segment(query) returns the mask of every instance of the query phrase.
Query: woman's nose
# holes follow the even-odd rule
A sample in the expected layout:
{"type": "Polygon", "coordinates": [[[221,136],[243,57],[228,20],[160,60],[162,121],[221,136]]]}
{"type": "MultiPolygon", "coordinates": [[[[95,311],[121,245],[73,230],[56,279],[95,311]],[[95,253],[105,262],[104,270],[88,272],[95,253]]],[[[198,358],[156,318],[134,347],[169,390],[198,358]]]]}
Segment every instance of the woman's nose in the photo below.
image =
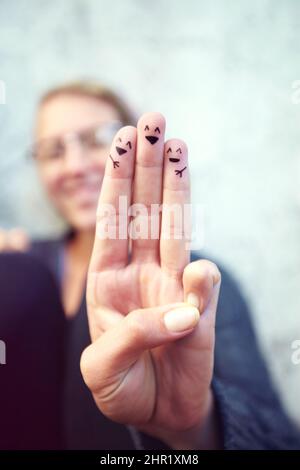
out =
{"type": "Polygon", "coordinates": [[[82,147],[79,142],[73,141],[66,144],[64,159],[64,170],[72,173],[76,173],[81,172],[85,170],[88,164],[88,158],[85,151],[82,147]]]}

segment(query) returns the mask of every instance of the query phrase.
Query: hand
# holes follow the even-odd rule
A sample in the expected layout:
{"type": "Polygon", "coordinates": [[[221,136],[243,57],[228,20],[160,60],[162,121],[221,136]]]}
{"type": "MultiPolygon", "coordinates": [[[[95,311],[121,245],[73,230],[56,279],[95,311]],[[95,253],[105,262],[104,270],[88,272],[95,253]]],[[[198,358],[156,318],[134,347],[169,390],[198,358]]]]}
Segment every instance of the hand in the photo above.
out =
{"type": "Polygon", "coordinates": [[[197,448],[203,446],[203,439],[213,415],[213,402],[210,388],[213,366],[216,309],[220,284],[220,273],[213,263],[203,260],[190,263],[189,230],[185,234],[178,218],[169,218],[167,208],[174,203],[180,209],[189,204],[190,188],[186,144],[181,140],[173,139],[164,143],[165,123],[163,116],[157,113],[147,113],[141,117],[136,128],[129,126],[122,128],[114,138],[106,168],[98,206],[96,236],[88,273],[87,300],[89,323],[92,343],[84,352],[81,359],[81,370],[99,408],[110,419],[135,426],[140,430],[163,440],[172,447],[197,448]],[[150,205],[164,203],[157,237],[137,237],[138,229],[151,227],[150,205]],[[127,226],[129,205],[139,203],[140,214],[132,207],[131,239],[118,236],[127,226]],[[109,208],[117,208],[118,218],[109,213],[109,208]],[[116,238],[104,236],[105,229],[112,236],[116,230],[116,238]],[[122,206],[118,203],[121,195],[127,202],[122,206]],[[141,204],[149,211],[144,214],[141,204]]]}
{"type": "Polygon", "coordinates": [[[9,230],[0,229],[0,252],[17,251],[21,251],[21,252],[25,251],[29,248],[30,242],[29,238],[27,234],[23,229],[19,228],[14,228],[9,230]]]}

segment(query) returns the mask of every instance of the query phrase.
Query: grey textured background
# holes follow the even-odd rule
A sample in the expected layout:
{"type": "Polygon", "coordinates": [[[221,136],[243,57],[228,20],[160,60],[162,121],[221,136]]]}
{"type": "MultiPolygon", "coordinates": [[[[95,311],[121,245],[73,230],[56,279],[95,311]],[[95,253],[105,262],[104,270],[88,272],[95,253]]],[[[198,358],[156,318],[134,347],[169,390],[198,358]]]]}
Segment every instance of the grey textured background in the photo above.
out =
{"type": "Polygon", "coordinates": [[[299,391],[300,387],[300,367],[291,363],[291,342],[300,338],[299,304],[300,270],[300,203],[299,186],[300,106],[292,101],[292,83],[300,77],[300,2],[293,0],[212,1],[186,0],[118,0],[51,0],[0,0],[0,79],[5,81],[7,104],[0,106],[1,171],[0,182],[0,225],[7,227],[22,225],[33,235],[45,235],[56,232],[60,225],[45,202],[33,170],[24,158],[24,150],[30,141],[32,117],[38,95],[52,85],[73,78],[97,78],[118,89],[138,113],[157,109],[166,115],[168,123],[167,137],[180,136],[189,144],[193,181],[193,201],[203,205],[205,216],[205,250],[232,270],[250,303],[261,345],[270,365],[272,373],[289,412],[300,423],[299,391]]]}

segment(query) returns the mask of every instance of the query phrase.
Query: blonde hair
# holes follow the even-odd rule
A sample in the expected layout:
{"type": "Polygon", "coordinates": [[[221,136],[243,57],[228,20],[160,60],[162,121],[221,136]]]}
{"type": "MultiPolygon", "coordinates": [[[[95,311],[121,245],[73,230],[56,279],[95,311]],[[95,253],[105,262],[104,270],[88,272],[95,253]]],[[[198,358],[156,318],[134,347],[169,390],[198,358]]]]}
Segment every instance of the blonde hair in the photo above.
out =
{"type": "Polygon", "coordinates": [[[114,107],[117,111],[119,113],[120,119],[123,125],[136,125],[136,120],[134,115],[128,106],[119,95],[106,86],[94,81],[76,81],[57,86],[47,91],[41,98],[39,104],[41,106],[51,99],[61,95],[74,95],[87,97],[108,103],[114,107]]]}

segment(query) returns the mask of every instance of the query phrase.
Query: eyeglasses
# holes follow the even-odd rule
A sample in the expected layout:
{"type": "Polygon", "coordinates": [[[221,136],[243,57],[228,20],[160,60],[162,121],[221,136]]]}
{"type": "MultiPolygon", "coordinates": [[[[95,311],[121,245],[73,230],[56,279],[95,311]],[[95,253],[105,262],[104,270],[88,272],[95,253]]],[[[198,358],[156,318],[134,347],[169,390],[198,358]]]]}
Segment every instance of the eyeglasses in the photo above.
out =
{"type": "Polygon", "coordinates": [[[77,143],[83,151],[99,150],[109,146],[115,134],[122,126],[122,122],[118,121],[112,121],[110,122],[95,126],[74,131],[70,131],[58,136],[43,139],[34,143],[29,153],[35,159],[42,162],[48,162],[61,161],[65,155],[68,145],[73,142],[77,143]]]}

